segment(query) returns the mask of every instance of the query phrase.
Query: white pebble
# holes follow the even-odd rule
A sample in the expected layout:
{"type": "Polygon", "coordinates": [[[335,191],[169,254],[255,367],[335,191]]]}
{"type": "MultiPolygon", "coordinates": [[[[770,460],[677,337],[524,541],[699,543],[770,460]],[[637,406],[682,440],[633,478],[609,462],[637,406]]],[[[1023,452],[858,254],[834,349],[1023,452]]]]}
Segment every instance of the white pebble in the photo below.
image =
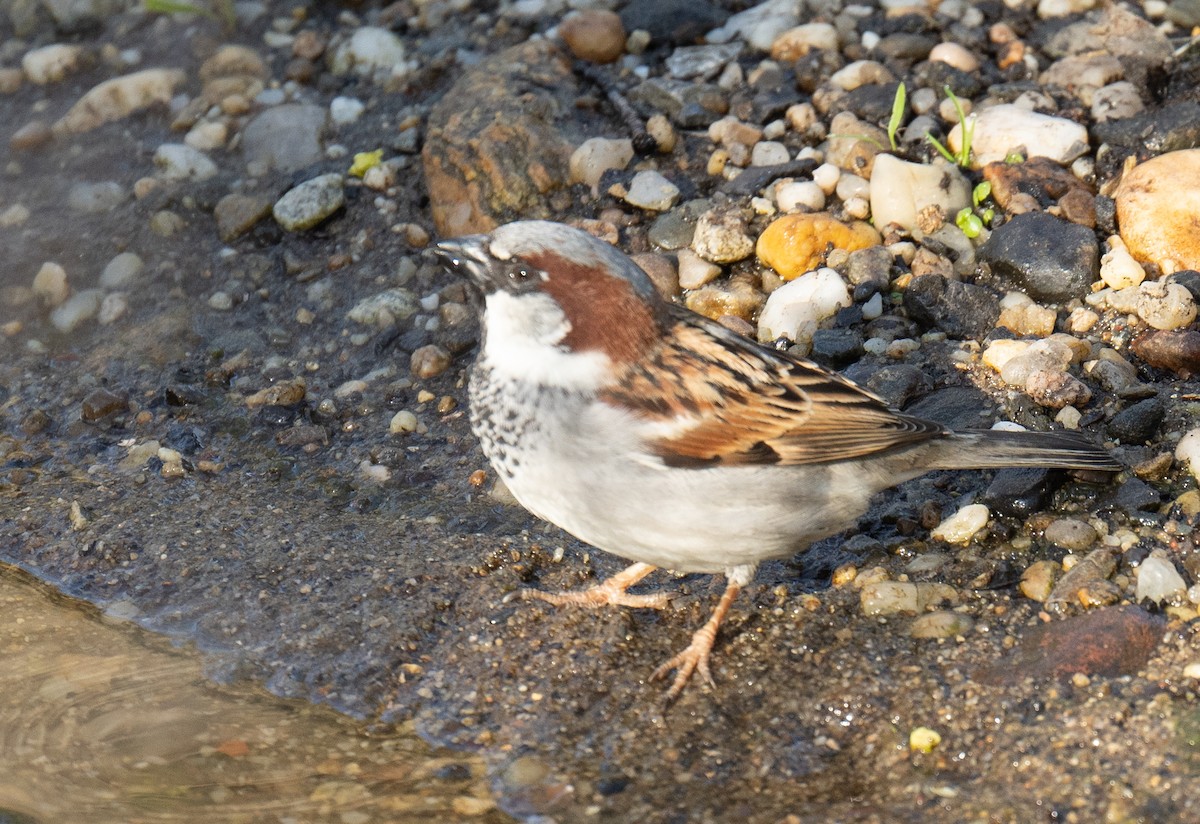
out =
{"type": "Polygon", "coordinates": [[[356,98],[345,96],[337,96],[330,102],[330,118],[339,125],[344,125],[356,122],[365,110],[365,104],[356,98]]]}
{"type": "Polygon", "coordinates": [[[103,296],[102,290],[96,289],[86,289],[76,293],[56,308],[50,315],[50,321],[59,332],[68,333],[72,331],[85,321],[95,317],[99,310],[103,296]]]}
{"type": "Polygon", "coordinates": [[[863,318],[868,321],[876,319],[882,315],[883,309],[883,301],[881,293],[876,292],[873,296],[862,305],[862,310],[863,318]]]}
{"type": "Polygon", "coordinates": [[[401,410],[392,417],[389,423],[389,432],[392,434],[405,434],[413,432],[417,429],[418,421],[414,413],[407,410],[401,410]]]}
{"type": "Polygon", "coordinates": [[[928,56],[929,61],[936,61],[945,63],[965,72],[971,73],[977,71],[980,66],[980,62],[976,54],[959,44],[951,42],[942,42],[933,47],[928,56]]]}
{"type": "Polygon", "coordinates": [[[679,286],[683,289],[696,289],[710,282],[720,274],[721,270],[719,266],[701,258],[689,249],[682,249],[677,253],[679,286]]]}
{"type": "Polygon", "coordinates": [[[582,182],[595,189],[603,173],[610,169],[620,170],[625,168],[634,155],[631,139],[610,139],[597,137],[586,140],[572,155],[569,162],[570,182],[575,183],[582,182]]]}
{"type": "Polygon", "coordinates": [[[775,141],[765,140],[755,144],[751,152],[751,166],[769,166],[785,163],[790,160],[790,152],[784,144],[775,141]]]}
{"type": "Polygon", "coordinates": [[[817,183],[810,181],[789,181],[776,186],[776,203],[780,211],[787,212],[798,210],[817,212],[821,211],[825,208],[826,200],[825,193],[817,183]]]}
{"type": "Polygon", "coordinates": [[[803,275],[771,292],[760,315],[758,336],[760,341],[769,341],[784,337],[803,347],[811,345],[811,339],[820,321],[832,316],[841,308],[851,305],[850,294],[841,276],[833,269],[823,268],[803,275]]]}
{"type": "Polygon", "coordinates": [[[1140,285],[1145,279],[1145,271],[1128,251],[1124,243],[1118,235],[1112,235],[1108,240],[1109,251],[1102,256],[1100,267],[1100,275],[1106,285],[1117,290],[1140,285]]]}
{"type": "Polygon", "coordinates": [[[1200,428],[1195,428],[1187,432],[1180,440],[1175,449],[1175,458],[1181,463],[1186,464],[1194,477],[1200,480],[1200,428]]]}
{"type": "Polygon", "coordinates": [[[990,516],[989,508],[982,504],[970,504],[960,509],[933,529],[931,533],[932,538],[950,543],[966,544],[980,531],[985,527],[990,516]]]}
{"type": "Polygon", "coordinates": [[[1161,550],[1155,550],[1138,566],[1136,598],[1139,603],[1146,600],[1159,604],[1180,599],[1185,595],[1187,587],[1182,577],[1173,563],[1161,550]]]}
{"type": "Polygon", "coordinates": [[[153,161],[160,170],[160,176],[167,181],[204,181],[217,175],[219,170],[216,164],[199,150],[185,144],[162,144],[155,151],[153,161]]]}
{"type": "Polygon", "coordinates": [[[41,298],[44,304],[51,307],[57,306],[67,299],[70,290],[65,269],[57,263],[51,262],[45,262],[34,277],[31,288],[34,294],[41,298]]]}
{"type": "Polygon", "coordinates": [[[634,207],[653,211],[665,211],[671,208],[678,200],[681,191],[658,171],[640,171],[634,177],[623,200],[634,207]]]}
{"type": "Polygon", "coordinates": [[[1159,281],[1143,282],[1138,288],[1136,311],[1139,317],[1153,328],[1161,330],[1174,330],[1189,324],[1197,317],[1197,307],[1191,294],[1182,284],[1159,281]]]}
{"type": "Polygon", "coordinates": [[[100,286],[109,289],[117,289],[125,287],[130,283],[140,274],[144,267],[143,261],[137,254],[130,252],[122,252],[115,256],[104,268],[98,280],[100,286]]]}
{"type": "Polygon", "coordinates": [[[97,316],[97,322],[102,325],[110,325],[124,316],[128,310],[128,300],[126,294],[122,292],[113,292],[103,297],[97,316]]]}
{"type": "Polygon", "coordinates": [[[812,174],[813,180],[827,196],[834,193],[841,177],[841,169],[832,163],[823,163],[814,170],[812,174]]]}

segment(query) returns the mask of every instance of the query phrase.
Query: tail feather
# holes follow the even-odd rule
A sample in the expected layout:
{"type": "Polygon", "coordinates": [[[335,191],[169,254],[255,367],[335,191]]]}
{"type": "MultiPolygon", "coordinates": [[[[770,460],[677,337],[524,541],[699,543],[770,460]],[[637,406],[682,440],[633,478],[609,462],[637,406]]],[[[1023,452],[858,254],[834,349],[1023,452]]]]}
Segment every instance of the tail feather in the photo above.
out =
{"type": "Polygon", "coordinates": [[[1013,467],[1033,467],[1117,471],[1123,468],[1108,452],[1077,433],[1060,431],[1034,432],[999,430],[967,430],[950,433],[942,443],[943,448],[934,447],[928,456],[931,469],[979,469],[1013,467]]]}

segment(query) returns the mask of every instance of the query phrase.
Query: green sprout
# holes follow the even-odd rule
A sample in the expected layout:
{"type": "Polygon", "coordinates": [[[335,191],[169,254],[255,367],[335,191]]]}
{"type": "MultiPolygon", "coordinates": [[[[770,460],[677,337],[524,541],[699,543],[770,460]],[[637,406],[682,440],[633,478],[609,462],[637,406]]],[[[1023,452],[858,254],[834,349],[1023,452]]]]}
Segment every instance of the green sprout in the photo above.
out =
{"type": "Polygon", "coordinates": [[[1011,165],[1019,164],[1025,161],[1024,155],[1019,151],[1014,151],[1007,153],[1004,159],[1004,163],[1011,165]]]}
{"type": "Polygon", "coordinates": [[[956,214],[955,221],[956,226],[969,238],[973,239],[979,236],[983,229],[983,222],[980,216],[977,215],[971,207],[965,207],[956,214]]]}
{"type": "Polygon", "coordinates": [[[901,123],[904,113],[906,105],[906,85],[902,81],[898,86],[895,95],[887,128],[887,134],[891,148],[894,153],[897,149],[896,134],[901,123]]]}
{"type": "Polygon", "coordinates": [[[144,7],[148,12],[164,14],[192,14],[220,20],[226,27],[232,29],[236,21],[233,0],[212,0],[213,8],[191,2],[187,0],[144,0],[144,7]]]}
{"type": "Polygon", "coordinates": [[[980,208],[984,201],[991,196],[992,186],[989,181],[982,181],[972,189],[972,206],[963,208],[956,214],[955,223],[966,236],[973,239],[980,235],[985,225],[990,225],[994,217],[994,211],[991,207],[980,208]]]}
{"type": "Polygon", "coordinates": [[[975,125],[974,119],[967,116],[959,99],[947,84],[944,89],[955,109],[962,132],[962,141],[960,149],[957,154],[953,153],[944,145],[930,134],[926,132],[926,139],[947,161],[964,168],[969,165],[975,125]]]}

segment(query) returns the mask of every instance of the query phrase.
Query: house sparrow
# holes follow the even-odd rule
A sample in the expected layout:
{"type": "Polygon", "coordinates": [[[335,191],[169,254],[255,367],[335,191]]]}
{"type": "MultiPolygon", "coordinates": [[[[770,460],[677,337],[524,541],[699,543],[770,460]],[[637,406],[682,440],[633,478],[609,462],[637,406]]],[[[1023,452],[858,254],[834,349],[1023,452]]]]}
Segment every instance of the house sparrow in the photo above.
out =
{"type": "Polygon", "coordinates": [[[832,371],[736,335],[719,324],[661,298],[643,270],[617,248],[561,223],[521,220],[488,233],[440,242],[435,250],[451,270],[465,273],[484,295],[483,340],[469,380],[471,424],[494,468],[521,505],[591,545],[634,562],[629,568],[583,592],[525,594],[557,604],[664,607],[665,594],[631,594],[627,590],[659,566],[679,572],[724,574],[728,585],[711,616],[685,649],[654,671],[654,680],[676,671],[667,699],[676,698],[694,671],[711,684],[709,660],[719,624],[762,561],[789,557],[814,541],[844,529],[867,510],[873,494],[934,470],[1025,466],[1114,470],[1121,468],[1106,452],[1074,434],[1000,431],[951,431],[939,424],[892,410],[879,398],[832,371]]]}

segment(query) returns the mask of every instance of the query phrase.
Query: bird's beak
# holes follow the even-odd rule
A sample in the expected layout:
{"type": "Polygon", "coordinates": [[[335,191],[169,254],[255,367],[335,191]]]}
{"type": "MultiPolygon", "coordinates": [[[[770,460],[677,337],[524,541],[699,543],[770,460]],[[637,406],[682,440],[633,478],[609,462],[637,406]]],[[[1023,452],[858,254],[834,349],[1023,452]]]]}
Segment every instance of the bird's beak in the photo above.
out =
{"type": "Polygon", "coordinates": [[[439,259],[448,271],[467,275],[475,285],[486,293],[494,291],[498,286],[495,272],[496,262],[488,250],[488,236],[482,234],[465,236],[438,242],[432,249],[433,255],[439,259]]]}

